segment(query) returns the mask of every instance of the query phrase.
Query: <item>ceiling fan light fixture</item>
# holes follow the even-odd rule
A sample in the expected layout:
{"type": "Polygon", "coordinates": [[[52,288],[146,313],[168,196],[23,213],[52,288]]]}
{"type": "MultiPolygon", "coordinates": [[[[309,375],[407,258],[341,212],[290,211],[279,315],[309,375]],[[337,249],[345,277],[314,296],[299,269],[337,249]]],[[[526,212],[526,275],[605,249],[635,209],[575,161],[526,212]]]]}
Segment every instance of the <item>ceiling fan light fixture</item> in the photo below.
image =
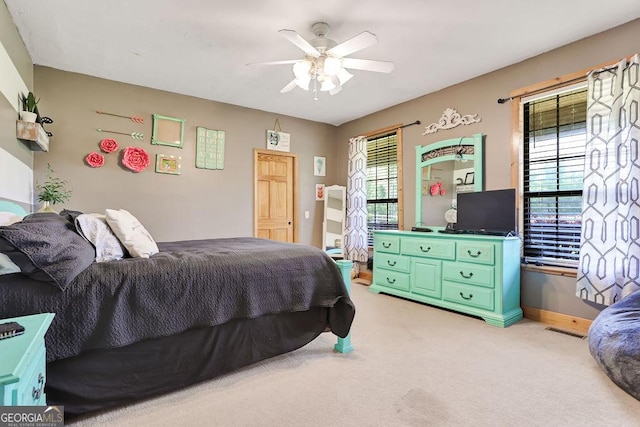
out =
{"type": "Polygon", "coordinates": [[[323,68],[324,74],[331,76],[335,76],[341,71],[342,67],[342,62],[339,58],[327,57],[324,60],[324,64],[323,68]]]}
{"type": "Polygon", "coordinates": [[[309,90],[309,86],[311,79],[310,75],[308,74],[306,75],[297,76],[294,80],[297,86],[304,90],[309,90]]]}
{"type": "Polygon", "coordinates": [[[293,67],[293,71],[296,78],[300,78],[305,76],[309,76],[312,65],[313,65],[311,61],[305,60],[304,60],[294,63],[293,67]]]}
{"type": "Polygon", "coordinates": [[[353,77],[353,74],[349,73],[346,69],[342,68],[341,68],[337,75],[338,79],[339,79],[340,85],[343,85],[353,77]]]}
{"type": "Polygon", "coordinates": [[[323,91],[329,91],[334,89],[337,87],[336,83],[332,78],[328,76],[324,76],[324,78],[318,80],[321,82],[321,86],[320,90],[323,91]]]}

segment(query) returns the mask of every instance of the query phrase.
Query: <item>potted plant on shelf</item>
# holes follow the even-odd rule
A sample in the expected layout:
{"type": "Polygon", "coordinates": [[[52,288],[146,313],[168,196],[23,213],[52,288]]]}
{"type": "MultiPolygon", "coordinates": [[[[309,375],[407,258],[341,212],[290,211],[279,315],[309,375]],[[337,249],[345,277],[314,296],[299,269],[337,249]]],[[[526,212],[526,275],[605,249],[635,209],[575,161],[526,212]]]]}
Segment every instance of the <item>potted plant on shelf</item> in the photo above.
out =
{"type": "Polygon", "coordinates": [[[23,109],[20,113],[20,119],[24,121],[35,123],[37,118],[37,104],[40,98],[36,99],[33,93],[29,92],[27,96],[22,95],[22,105],[23,109]]]}
{"type": "Polygon", "coordinates": [[[67,181],[63,180],[55,175],[55,172],[49,164],[47,164],[48,171],[46,181],[42,184],[36,184],[36,188],[39,192],[38,196],[38,200],[43,202],[43,207],[37,212],[55,212],[51,206],[59,203],[63,203],[69,200],[71,196],[72,190],[66,189],[67,181]]]}

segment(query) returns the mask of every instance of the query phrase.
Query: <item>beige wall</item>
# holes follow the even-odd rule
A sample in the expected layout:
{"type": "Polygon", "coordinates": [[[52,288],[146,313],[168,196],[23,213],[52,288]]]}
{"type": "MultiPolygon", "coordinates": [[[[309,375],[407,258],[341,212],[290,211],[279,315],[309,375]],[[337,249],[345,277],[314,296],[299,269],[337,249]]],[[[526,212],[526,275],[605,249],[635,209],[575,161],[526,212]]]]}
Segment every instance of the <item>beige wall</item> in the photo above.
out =
{"type": "MultiPolygon", "coordinates": [[[[405,128],[403,137],[404,163],[404,180],[403,184],[405,195],[404,216],[406,229],[415,223],[415,145],[426,145],[440,140],[480,133],[485,134],[485,188],[489,190],[511,187],[510,131],[510,104],[497,104],[497,98],[506,97],[513,90],[592,66],[624,57],[640,50],[640,18],[627,24],[513,65],[445,89],[390,108],[340,126],[337,133],[338,157],[341,161],[339,182],[346,182],[347,141],[351,137],[397,123],[410,123],[419,119],[422,125],[405,128]],[[460,126],[450,130],[441,130],[434,134],[423,136],[424,127],[438,120],[447,106],[455,108],[462,114],[478,114],[482,121],[468,126],[460,126]]],[[[586,318],[594,318],[602,307],[589,304],[575,297],[575,279],[524,271],[522,278],[522,304],[586,318]]],[[[437,70],[425,71],[436,74],[448,72],[444,65],[437,70]]]]}
{"type": "Polygon", "coordinates": [[[54,124],[45,127],[55,134],[50,141],[50,152],[35,154],[35,179],[41,183],[48,162],[73,189],[73,197],[64,207],[85,212],[104,212],[105,208],[124,208],[136,215],[158,241],[167,241],[225,237],[249,236],[253,235],[253,149],[266,147],[266,129],[272,129],[277,117],[283,130],[291,134],[291,152],[299,156],[299,242],[321,246],[322,202],[315,202],[315,183],[333,184],[336,173],[335,126],[308,121],[172,93],[36,66],[35,71],[35,88],[40,99],[39,110],[42,115],[54,118],[54,124]],[[182,170],[179,176],[154,173],[153,166],[137,174],[121,168],[117,153],[107,154],[104,168],[91,169],[84,162],[84,156],[93,151],[99,151],[98,142],[105,137],[114,137],[122,147],[139,145],[148,151],[153,162],[157,153],[182,156],[182,170]],[[195,132],[197,126],[226,130],[225,170],[195,169],[195,132]],[[186,120],[184,148],[150,145],[153,113],[186,120]],[[327,156],[327,177],[313,177],[313,156],[327,156]],[[145,137],[143,141],[137,141],[127,136],[99,133],[96,128],[127,132],[143,132],[145,137]],[[125,115],[139,115],[145,118],[144,126],[125,119],[97,114],[96,110],[125,115]],[[310,219],[304,219],[304,211],[310,211],[310,219]]]}

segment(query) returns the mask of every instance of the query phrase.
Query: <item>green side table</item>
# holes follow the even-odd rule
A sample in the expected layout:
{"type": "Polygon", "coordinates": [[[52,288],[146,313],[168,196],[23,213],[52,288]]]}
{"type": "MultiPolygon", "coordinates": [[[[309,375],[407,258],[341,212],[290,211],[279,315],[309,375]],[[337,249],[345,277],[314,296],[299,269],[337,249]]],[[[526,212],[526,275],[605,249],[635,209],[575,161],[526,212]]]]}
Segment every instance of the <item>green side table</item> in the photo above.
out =
{"type": "Polygon", "coordinates": [[[44,390],[46,379],[46,353],[44,337],[55,315],[51,313],[45,313],[0,320],[0,323],[11,322],[17,322],[25,328],[24,334],[17,336],[0,340],[0,405],[5,406],[37,406],[46,405],[46,396],[44,390]]]}

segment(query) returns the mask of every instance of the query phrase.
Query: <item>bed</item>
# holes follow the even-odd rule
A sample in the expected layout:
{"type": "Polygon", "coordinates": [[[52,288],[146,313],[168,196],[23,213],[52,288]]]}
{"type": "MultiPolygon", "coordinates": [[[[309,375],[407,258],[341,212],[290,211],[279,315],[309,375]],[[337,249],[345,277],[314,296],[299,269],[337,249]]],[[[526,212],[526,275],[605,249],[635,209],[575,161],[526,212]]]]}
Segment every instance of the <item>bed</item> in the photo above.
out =
{"type": "Polygon", "coordinates": [[[339,337],[337,351],[350,351],[350,345],[344,346],[355,312],[345,281],[350,275],[350,262],[334,260],[318,248],[249,237],[157,243],[158,252],[145,257],[132,257],[96,263],[97,246],[89,244],[93,252],[86,256],[87,246],[68,213],[28,215],[21,221],[0,228],[0,252],[20,267],[21,271],[0,275],[0,319],[47,312],[56,314],[45,338],[47,349],[47,376],[46,391],[48,404],[63,405],[68,417],[124,404],[175,390],[302,347],[324,332],[331,332],[339,337]]]}

